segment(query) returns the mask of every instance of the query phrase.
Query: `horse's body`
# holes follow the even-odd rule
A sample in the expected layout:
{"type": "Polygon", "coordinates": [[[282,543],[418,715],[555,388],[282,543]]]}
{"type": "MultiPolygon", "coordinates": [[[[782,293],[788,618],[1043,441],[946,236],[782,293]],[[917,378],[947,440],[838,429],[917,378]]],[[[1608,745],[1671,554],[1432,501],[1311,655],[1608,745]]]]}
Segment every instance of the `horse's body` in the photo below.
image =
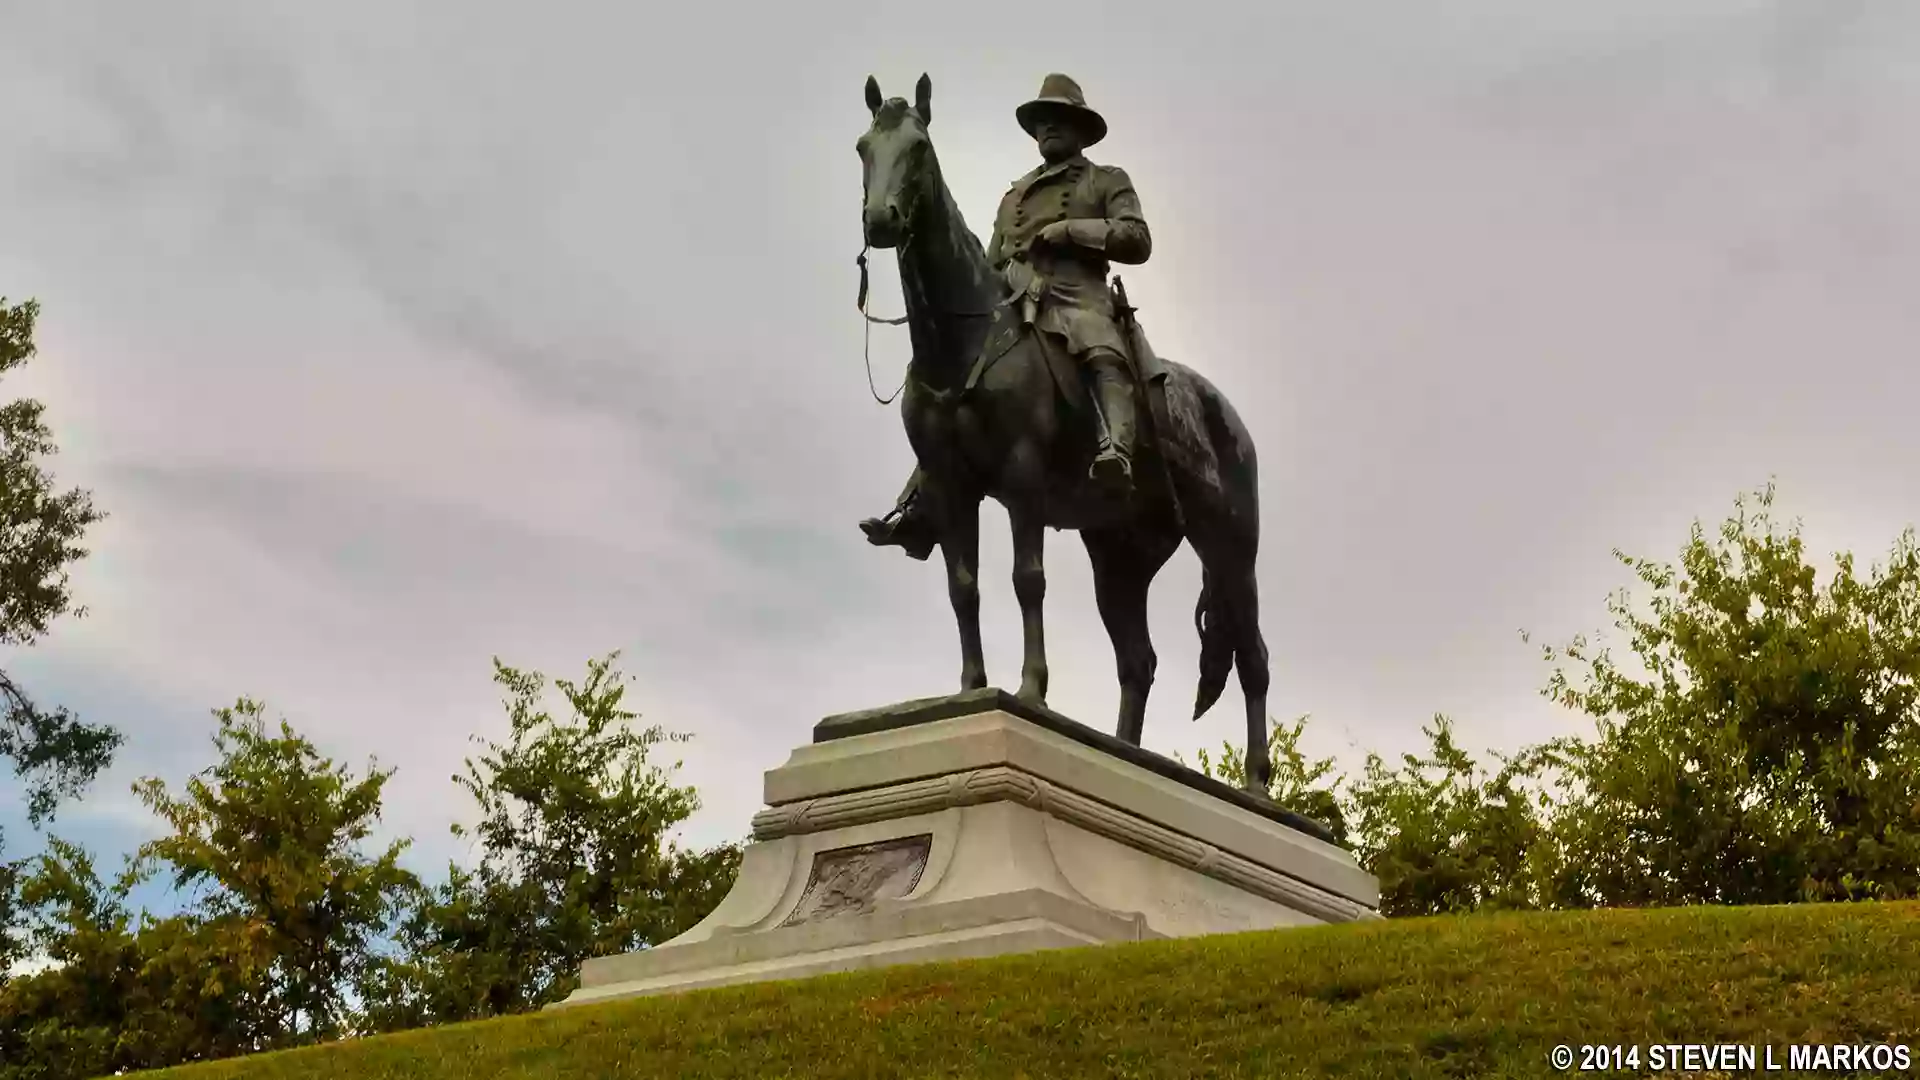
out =
{"type": "Polygon", "coordinates": [[[963,691],[987,685],[980,635],[977,571],[980,503],[990,496],[1006,507],[1013,533],[1013,582],[1025,633],[1020,697],[1043,703],[1048,681],[1044,639],[1044,540],[1046,528],[1078,530],[1091,559],[1098,607],[1115,648],[1121,694],[1117,735],[1138,746],[1156,663],[1146,618],[1150,582],[1185,538],[1203,564],[1203,586],[1195,616],[1202,643],[1196,719],[1218,699],[1230,670],[1238,669],[1248,723],[1247,785],[1264,795],[1269,778],[1266,706],[1269,658],[1259,629],[1255,563],[1259,534],[1256,458],[1250,435],[1229,402],[1209,381],[1183,365],[1167,362],[1165,426],[1143,441],[1135,458],[1135,494],[1124,502],[1101,496],[1086,477],[1096,440],[1086,392],[1078,379],[1060,380],[1038,335],[1029,330],[988,365],[969,389],[967,380],[994,327],[1017,309],[1003,305],[1008,293],[944,184],[925,126],[930,113],[930,81],[922,77],[916,103],[882,99],[872,79],[866,90],[874,126],[860,142],[866,165],[865,232],[873,247],[897,247],[913,355],[901,404],[904,425],[925,477],[922,494],[935,518],[961,641],[963,691]]]}

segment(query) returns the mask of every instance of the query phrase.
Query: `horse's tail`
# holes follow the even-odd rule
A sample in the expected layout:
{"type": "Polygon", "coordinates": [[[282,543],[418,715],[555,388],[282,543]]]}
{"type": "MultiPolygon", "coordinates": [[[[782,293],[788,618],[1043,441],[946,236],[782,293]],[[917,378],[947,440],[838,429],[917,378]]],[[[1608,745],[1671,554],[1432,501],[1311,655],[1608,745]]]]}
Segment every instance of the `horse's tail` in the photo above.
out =
{"type": "Polygon", "coordinates": [[[1194,714],[1196,720],[1205,714],[1220,697],[1232,668],[1235,650],[1228,629],[1227,613],[1223,609],[1220,592],[1211,572],[1203,567],[1201,589],[1195,612],[1195,624],[1201,646],[1199,661],[1200,676],[1194,714]]]}
{"type": "Polygon", "coordinates": [[[1227,399],[1208,380],[1184,366],[1168,362],[1169,369],[1191,384],[1198,423],[1187,428],[1204,437],[1204,445],[1191,448],[1214,464],[1205,481],[1183,484],[1182,498],[1187,514],[1188,536],[1202,562],[1202,585],[1194,616],[1201,647],[1194,719],[1202,716],[1218,701],[1230,674],[1239,668],[1243,688],[1264,696],[1268,674],[1264,643],[1259,639],[1257,590],[1253,574],[1259,539],[1257,458],[1251,436],[1227,399]]]}

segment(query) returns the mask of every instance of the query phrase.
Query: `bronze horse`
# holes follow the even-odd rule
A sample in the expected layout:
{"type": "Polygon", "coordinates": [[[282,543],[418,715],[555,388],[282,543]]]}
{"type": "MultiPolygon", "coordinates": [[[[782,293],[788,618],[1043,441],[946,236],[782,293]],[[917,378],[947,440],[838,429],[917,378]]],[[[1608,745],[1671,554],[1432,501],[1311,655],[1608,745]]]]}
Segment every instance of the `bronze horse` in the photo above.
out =
{"type": "Polygon", "coordinates": [[[1224,395],[1191,368],[1166,361],[1164,423],[1141,443],[1135,493],[1122,502],[1103,495],[1086,480],[1096,441],[1084,386],[1058,379],[1030,329],[996,355],[969,388],[969,377],[991,336],[1018,330],[1006,287],[951,197],[929,135],[931,81],[923,74],[914,101],[883,99],[876,79],[864,87],[873,123],[857,144],[863,166],[863,233],[870,248],[896,249],[913,355],[900,401],[904,425],[925,477],[921,495],[935,516],[961,643],[963,691],[987,685],[979,627],[978,546],[980,504],[989,495],[1003,504],[1011,521],[1014,585],[1025,634],[1020,698],[1044,704],[1048,678],[1043,621],[1045,529],[1077,529],[1091,560],[1098,608],[1115,648],[1121,694],[1117,736],[1138,746],[1157,661],[1149,635],[1147,601],[1150,583],[1185,538],[1200,557],[1204,577],[1195,617],[1202,647],[1195,719],[1218,699],[1230,671],[1237,668],[1247,711],[1247,789],[1265,796],[1270,779],[1267,733],[1268,653],[1259,628],[1255,569],[1259,532],[1256,456],[1250,434],[1224,395]]]}

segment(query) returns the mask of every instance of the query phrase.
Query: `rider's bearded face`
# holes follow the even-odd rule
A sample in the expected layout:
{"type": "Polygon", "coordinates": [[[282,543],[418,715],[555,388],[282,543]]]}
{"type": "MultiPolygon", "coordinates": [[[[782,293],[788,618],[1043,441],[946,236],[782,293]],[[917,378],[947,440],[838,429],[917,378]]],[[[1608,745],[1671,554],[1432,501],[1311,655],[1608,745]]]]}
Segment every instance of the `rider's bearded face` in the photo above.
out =
{"type": "Polygon", "coordinates": [[[1034,123],[1034,137],[1044,159],[1051,164],[1077,155],[1084,148],[1084,138],[1070,116],[1064,113],[1048,112],[1038,117],[1034,123]]]}

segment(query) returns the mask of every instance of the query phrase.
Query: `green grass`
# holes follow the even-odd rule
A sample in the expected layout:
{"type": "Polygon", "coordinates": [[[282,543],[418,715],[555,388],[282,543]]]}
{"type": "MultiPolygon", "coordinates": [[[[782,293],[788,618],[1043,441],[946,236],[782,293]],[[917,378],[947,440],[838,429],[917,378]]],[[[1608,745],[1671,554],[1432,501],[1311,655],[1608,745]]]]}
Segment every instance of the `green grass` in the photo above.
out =
{"type": "Polygon", "coordinates": [[[1553,1075],[1548,1052],[1557,1044],[1734,1043],[1772,1045],[1783,1063],[1787,1043],[1908,1043],[1920,1073],[1920,903],[1491,915],[1405,920],[1081,949],[737,987],[460,1025],[153,1073],[192,1080],[232,1077],[330,1080],[663,1077],[669,1078],[874,1077],[1539,1077],[1553,1075]]]}

